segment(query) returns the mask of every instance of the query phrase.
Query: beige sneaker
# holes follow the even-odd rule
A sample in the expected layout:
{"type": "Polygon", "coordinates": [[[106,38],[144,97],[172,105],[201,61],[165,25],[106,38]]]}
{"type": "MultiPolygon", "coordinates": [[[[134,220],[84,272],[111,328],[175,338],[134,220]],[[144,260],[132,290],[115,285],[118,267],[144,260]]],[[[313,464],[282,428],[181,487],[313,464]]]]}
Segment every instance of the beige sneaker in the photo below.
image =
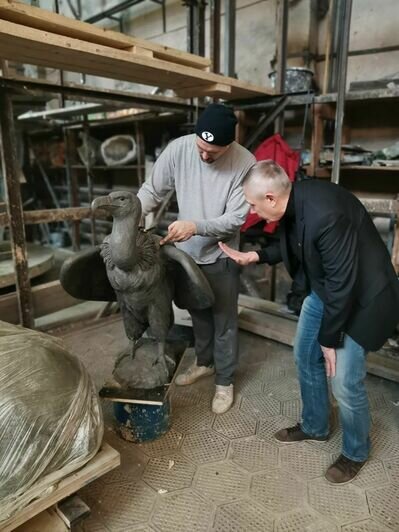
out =
{"type": "Polygon", "coordinates": [[[216,391],[212,403],[212,411],[217,414],[222,414],[228,411],[232,405],[234,400],[234,387],[232,383],[231,385],[227,386],[220,385],[216,385],[216,391]]]}
{"type": "Polygon", "coordinates": [[[178,375],[175,380],[175,383],[180,386],[192,384],[202,377],[213,375],[215,371],[214,367],[198,366],[195,363],[187,369],[186,372],[178,375]]]}

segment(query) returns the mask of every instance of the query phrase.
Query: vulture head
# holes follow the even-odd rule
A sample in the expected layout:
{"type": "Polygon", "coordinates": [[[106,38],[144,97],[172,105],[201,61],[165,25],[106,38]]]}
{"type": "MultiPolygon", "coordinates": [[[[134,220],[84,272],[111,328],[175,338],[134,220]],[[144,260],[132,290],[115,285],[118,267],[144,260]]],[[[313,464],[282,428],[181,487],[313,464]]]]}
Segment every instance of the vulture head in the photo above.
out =
{"type": "Polygon", "coordinates": [[[148,239],[143,239],[139,236],[143,234],[139,229],[141,218],[142,210],[140,201],[137,196],[130,192],[126,191],[113,191],[109,195],[97,198],[92,203],[92,211],[99,209],[107,211],[113,218],[113,225],[111,234],[103,251],[104,258],[108,257],[114,265],[122,270],[127,271],[131,270],[140,260],[143,256],[143,251],[148,239]]]}
{"type": "Polygon", "coordinates": [[[114,217],[112,218],[121,220],[128,217],[138,221],[140,220],[142,212],[141,203],[137,196],[127,191],[115,191],[106,196],[98,197],[93,201],[91,206],[93,211],[100,209],[108,212],[114,217]]]}

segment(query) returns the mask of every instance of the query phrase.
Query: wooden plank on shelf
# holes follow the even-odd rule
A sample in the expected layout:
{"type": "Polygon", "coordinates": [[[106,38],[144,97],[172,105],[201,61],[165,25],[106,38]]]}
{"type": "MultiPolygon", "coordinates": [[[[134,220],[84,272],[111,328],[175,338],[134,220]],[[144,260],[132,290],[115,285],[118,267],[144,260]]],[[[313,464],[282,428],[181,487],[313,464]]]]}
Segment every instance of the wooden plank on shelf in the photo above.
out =
{"type": "MultiPolygon", "coordinates": [[[[45,93],[55,94],[61,93],[69,100],[92,103],[96,102],[102,106],[107,105],[123,109],[133,107],[145,110],[152,109],[153,113],[158,112],[185,112],[197,110],[195,106],[188,103],[182,99],[174,97],[108,89],[99,89],[92,86],[64,82],[63,86],[58,82],[13,75],[15,76],[9,77],[0,76],[0,87],[13,90],[24,93],[35,95],[45,93]]],[[[147,116],[151,113],[146,112],[147,116]]]]}
{"type": "Polygon", "coordinates": [[[68,496],[120,465],[120,457],[119,453],[106,443],[103,443],[101,448],[95,457],[91,460],[81,469],[69,475],[58,483],[56,488],[45,496],[32,501],[29,505],[9,519],[0,523],[0,532],[10,532],[21,525],[68,496]]]}
{"type": "MultiPolygon", "coordinates": [[[[357,91],[350,91],[346,92],[345,97],[346,104],[349,105],[353,102],[359,101],[364,102],[365,100],[372,101],[376,101],[394,99],[399,99],[399,89],[396,85],[395,87],[388,89],[361,90],[357,91]]],[[[329,93],[313,97],[315,103],[329,103],[334,104],[336,103],[337,95],[336,93],[329,93]]]]}
{"type": "MultiPolygon", "coordinates": [[[[32,299],[34,316],[38,318],[81,303],[82,301],[72,297],[65,291],[58,280],[32,287],[32,299]]],[[[0,316],[3,321],[14,324],[19,324],[20,322],[18,311],[17,297],[16,292],[0,295],[0,316]]]]}
{"type": "Polygon", "coordinates": [[[217,83],[228,85],[232,88],[229,98],[235,98],[269,94],[269,89],[259,87],[228,77],[152,58],[142,57],[123,50],[118,50],[109,47],[58,35],[31,28],[0,19],[0,57],[30,64],[105,77],[173,89],[178,89],[196,87],[201,93],[201,87],[217,83]]]}
{"type": "Polygon", "coordinates": [[[178,96],[182,98],[187,98],[205,96],[210,96],[223,98],[227,98],[231,95],[232,87],[226,84],[218,83],[212,83],[212,84],[201,86],[203,87],[197,87],[185,88],[176,90],[178,96]]]}
{"type": "Polygon", "coordinates": [[[377,197],[366,197],[359,195],[358,198],[366,209],[370,214],[381,215],[399,215],[399,200],[397,199],[377,197]]]}
{"type": "Polygon", "coordinates": [[[122,50],[131,50],[135,53],[139,53],[135,48],[152,52],[154,57],[162,60],[169,61],[199,69],[209,68],[211,63],[209,59],[142,39],[128,36],[118,32],[102,28],[43,9],[31,6],[12,0],[0,0],[0,18],[15,23],[60,35],[73,38],[122,50]]]}
{"type": "Polygon", "coordinates": [[[141,56],[148,57],[152,58],[157,56],[154,55],[154,52],[145,48],[137,46],[133,46],[130,48],[126,48],[126,51],[130,51],[135,54],[141,56]]]}

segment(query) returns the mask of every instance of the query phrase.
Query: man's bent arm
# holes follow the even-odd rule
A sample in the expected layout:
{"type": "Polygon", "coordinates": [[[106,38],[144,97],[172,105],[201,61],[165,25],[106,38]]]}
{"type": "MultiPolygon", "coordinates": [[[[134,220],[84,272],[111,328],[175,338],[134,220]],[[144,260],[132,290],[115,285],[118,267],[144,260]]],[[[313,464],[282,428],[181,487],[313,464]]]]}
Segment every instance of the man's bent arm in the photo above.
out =
{"type": "Polygon", "coordinates": [[[155,210],[156,208],[162,201],[168,192],[174,189],[174,165],[171,145],[168,145],[158,158],[153,168],[150,179],[143,184],[137,195],[140,200],[142,207],[142,213],[144,216],[155,210]]]}
{"type": "Polygon", "coordinates": [[[197,228],[197,234],[203,236],[213,236],[219,238],[227,237],[236,233],[243,224],[249,209],[249,207],[245,200],[245,199],[241,185],[237,183],[237,186],[233,189],[227,202],[225,213],[219,217],[207,220],[193,220],[197,228]]]}

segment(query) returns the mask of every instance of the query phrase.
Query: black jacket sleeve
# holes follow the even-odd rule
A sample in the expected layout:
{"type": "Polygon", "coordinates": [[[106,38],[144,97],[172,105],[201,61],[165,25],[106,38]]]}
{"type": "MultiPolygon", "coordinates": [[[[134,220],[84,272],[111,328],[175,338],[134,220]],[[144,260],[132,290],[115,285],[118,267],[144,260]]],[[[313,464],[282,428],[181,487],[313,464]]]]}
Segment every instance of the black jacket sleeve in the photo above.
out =
{"type": "Polygon", "coordinates": [[[259,256],[259,263],[266,263],[272,265],[279,263],[283,260],[281,250],[279,239],[275,241],[266,247],[259,250],[257,252],[259,256]]]}
{"type": "Polygon", "coordinates": [[[324,273],[324,288],[325,292],[323,316],[318,338],[320,344],[326,347],[338,347],[342,344],[344,327],[350,317],[354,301],[355,287],[358,269],[358,236],[357,231],[345,216],[330,215],[320,226],[324,228],[319,234],[315,243],[320,255],[324,273]]]}

